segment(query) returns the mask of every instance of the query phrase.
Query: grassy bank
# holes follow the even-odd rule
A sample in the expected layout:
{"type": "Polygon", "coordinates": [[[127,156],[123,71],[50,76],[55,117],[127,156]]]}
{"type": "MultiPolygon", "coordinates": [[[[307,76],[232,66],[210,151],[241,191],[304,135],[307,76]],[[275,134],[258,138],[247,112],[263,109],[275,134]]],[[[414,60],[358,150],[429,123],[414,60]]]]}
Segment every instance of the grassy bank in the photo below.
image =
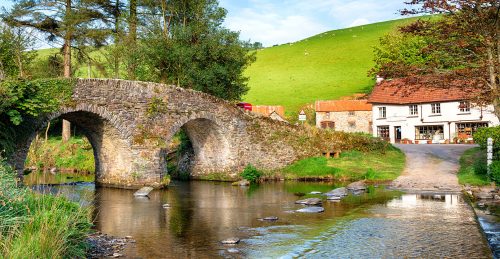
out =
{"type": "Polygon", "coordinates": [[[405,156],[401,151],[395,148],[391,148],[384,153],[378,152],[367,152],[351,151],[343,152],[339,158],[314,157],[300,160],[280,171],[284,179],[302,179],[346,180],[359,180],[364,179],[378,181],[393,180],[399,176],[403,170],[405,165],[405,156]]]}
{"type": "Polygon", "coordinates": [[[52,168],[56,168],[60,170],[65,170],[83,172],[94,172],[95,162],[92,147],[86,137],[75,136],[65,143],[61,142],[61,137],[49,137],[46,142],[43,138],[34,141],[31,146],[28,155],[26,163],[26,167],[33,167],[39,170],[49,170],[52,168]]]}
{"type": "Polygon", "coordinates": [[[0,160],[0,258],[84,258],[86,253],[86,235],[90,232],[91,223],[90,210],[82,209],[79,205],[61,197],[37,194],[24,187],[18,187],[14,177],[15,173],[0,160]]]}
{"type": "Polygon", "coordinates": [[[491,181],[487,178],[486,156],[486,152],[478,147],[467,150],[463,154],[460,159],[460,168],[458,174],[459,183],[463,185],[482,186],[491,184],[491,181]]]}

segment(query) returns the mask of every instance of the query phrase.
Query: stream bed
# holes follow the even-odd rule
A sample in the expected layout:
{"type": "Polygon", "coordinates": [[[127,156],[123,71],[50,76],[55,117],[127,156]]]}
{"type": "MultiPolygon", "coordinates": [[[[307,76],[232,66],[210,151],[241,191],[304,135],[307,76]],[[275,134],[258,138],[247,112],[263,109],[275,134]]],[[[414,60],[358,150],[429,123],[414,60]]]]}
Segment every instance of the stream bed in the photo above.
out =
{"type": "Polygon", "coordinates": [[[197,181],[185,182],[174,182],[166,189],[153,191],[148,198],[133,197],[133,190],[94,187],[94,183],[82,183],[71,185],[36,185],[32,187],[41,192],[63,195],[86,206],[95,206],[95,227],[104,233],[120,237],[131,236],[137,241],[125,248],[124,255],[129,258],[278,258],[304,257],[309,258],[445,258],[492,258],[492,252],[470,205],[458,194],[430,195],[407,194],[386,190],[382,187],[369,187],[368,192],[357,196],[350,195],[340,201],[323,201],[324,213],[300,213],[295,211],[305,206],[294,203],[298,199],[323,196],[311,192],[327,192],[341,185],[329,183],[290,182],[270,182],[247,187],[233,186],[228,183],[197,181]],[[224,245],[220,241],[233,237],[240,238],[240,243],[233,245],[224,245]],[[276,221],[262,221],[262,217],[279,217],[276,221]]]}

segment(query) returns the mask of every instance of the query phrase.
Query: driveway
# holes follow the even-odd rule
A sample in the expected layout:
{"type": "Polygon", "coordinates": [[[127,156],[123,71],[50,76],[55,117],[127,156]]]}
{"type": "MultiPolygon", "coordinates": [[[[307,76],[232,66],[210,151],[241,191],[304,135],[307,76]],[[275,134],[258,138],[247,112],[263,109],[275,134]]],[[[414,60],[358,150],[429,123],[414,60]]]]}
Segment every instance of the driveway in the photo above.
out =
{"type": "Polygon", "coordinates": [[[455,145],[419,144],[402,145],[395,145],[402,150],[406,155],[406,166],[403,174],[393,181],[392,186],[394,188],[409,192],[424,192],[441,193],[460,192],[461,190],[456,174],[459,169],[459,159],[465,150],[475,147],[475,145],[455,145]]]}

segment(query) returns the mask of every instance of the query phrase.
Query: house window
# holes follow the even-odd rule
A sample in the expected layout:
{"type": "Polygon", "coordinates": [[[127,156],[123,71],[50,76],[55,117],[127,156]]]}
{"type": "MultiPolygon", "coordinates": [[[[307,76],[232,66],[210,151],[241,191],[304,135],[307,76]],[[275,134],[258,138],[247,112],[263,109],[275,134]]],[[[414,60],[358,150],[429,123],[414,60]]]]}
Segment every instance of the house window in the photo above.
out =
{"type": "Polygon", "coordinates": [[[425,126],[416,126],[415,129],[415,139],[418,140],[433,140],[437,139],[441,140],[444,139],[444,134],[443,125],[427,125],[425,126]]]}
{"type": "Polygon", "coordinates": [[[466,101],[461,101],[459,105],[459,109],[461,113],[466,113],[470,112],[470,102],[466,101]]]}
{"type": "Polygon", "coordinates": [[[409,108],[409,114],[412,115],[418,115],[418,105],[410,105],[409,108]]]}
{"type": "Polygon", "coordinates": [[[378,126],[377,129],[377,136],[385,140],[389,140],[390,139],[389,126],[378,126]]]}
{"type": "Polygon", "coordinates": [[[355,111],[349,111],[348,114],[350,116],[354,116],[355,115],[355,111]]]}
{"type": "Polygon", "coordinates": [[[431,110],[432,114],[441,114],[441,110],[440,103],[434,103],[432,104],[431,105],[431,110]]]}
{"type": "Polygon", "coordinates": [[[465,139],[472,138],[475,133],[476,133],[478,128],[487,127],[488,127],[488,123],[482,122],[471,122],[469,123],[457,123],[456,125],[456,129],[457,137],[460,139],[465,139]]]}
{"type": "Polygon", "coordinates": [[[386,107],[380,107],[378,108],[379,110],[379,118],[384,119],[382,118],[386,118],[386,107]]]}
{"type": "Polygon", "coordinates": [[[356,121],[348,121],[348,124],[350,128],[355,128],[356,126],[356,121]]]}
{"type": "Polygon", "coordinates": [[[335,129],[335,122],[331,121],[322,121],[321,124],[321,128],[324,129],[335,129]]]}

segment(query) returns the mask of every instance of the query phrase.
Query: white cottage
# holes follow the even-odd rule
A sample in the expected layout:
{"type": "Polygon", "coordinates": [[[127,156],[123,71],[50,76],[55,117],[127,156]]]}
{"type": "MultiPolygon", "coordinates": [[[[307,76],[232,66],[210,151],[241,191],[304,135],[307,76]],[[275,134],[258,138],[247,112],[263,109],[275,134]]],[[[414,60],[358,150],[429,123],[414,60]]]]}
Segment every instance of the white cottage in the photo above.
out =
{"type": "Polygon", "coordinates": [[[422,85],[409,85],[402,79],[383,81],[375,86],[368,100],[372,104],[373,128],[373,135],[380,137],[394,143],[404,142],[413,143],[442,143],[453,142],[468,143],[472,141],[477,128],[499,125],[499,119],[493,114],[493,105],[479,106],[472,104],[468,101],[474,91],[467,91],[458,87],[452,87],[446,88],[422,85]]]}

